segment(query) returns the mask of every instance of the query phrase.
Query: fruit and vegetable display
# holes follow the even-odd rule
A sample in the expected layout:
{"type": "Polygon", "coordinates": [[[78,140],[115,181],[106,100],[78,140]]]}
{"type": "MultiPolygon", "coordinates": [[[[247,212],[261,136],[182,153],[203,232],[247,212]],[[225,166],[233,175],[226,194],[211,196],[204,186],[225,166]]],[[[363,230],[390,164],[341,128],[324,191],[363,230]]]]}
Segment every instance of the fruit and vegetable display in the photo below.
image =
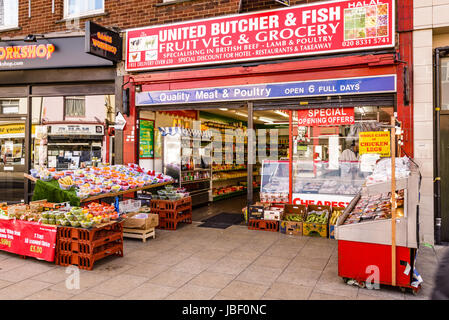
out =
{"type": "Polygon", "coordinates": [[[46,181],[57,180],[61,189],[66,190],[74,188],[78,197],[82,199],[97,195],[129,190],[153,184],[172,181],[172,177],[151,171],[146,172],[137,165],[131,164],[127,166],[123,165],[104,165],[100,167],[90,167],[73,171],[69,170],[61,171],[57,172],[52,169],[34,169],[30,171],[33,177],[46,181]]]}
{"type": "Polygon", "coordinates": [[[289,215],[284,215],[283,220],[286,221],[299,222],[303,222],[303,216],[298,214],[287,214],[289,215]]]}
{"type": "Polygon", "coordinates": [[[118,219],[120,218],[113,205],[105,204],[91,203],[84,207],[70,207],[65,204],[56,204],[45,202],[40,202],[28,205],[14,205],[7,207],[3,207],[0,209],[4,219],[12,219],[36,222],[47,225],[80,227],[83,228],[89,228],[118,219]]]}
{"type": "Polygon", "coordinates": [[[330,219],[329,222],[330,225],[336,225],[338,218],[343,214],[344,210],[345,209],[333,209],[333,211],[330,219]]]}
{"type": "Polygon", "coordinates": [[[212,192],[213,196],[216,196],[223,195],[240,191],[242,191],[246,190],[246,188],[245,186],[241,186],[235,185],[237,186],[229,186],[217,188],[213,188],[212,192]]]}
{"type": "Polygon", "coordinates": [[[306,220],[307,224],[308,223],[327,224],[328,220],[329,211],[328,210],[324,210],[318,211],[313,210],[308,213],[306,220]]]}
{"type": "Polygon", "coordinates": [[[190,195],[189,192],[187,192],[185,188],[175,188],[171,185],[166,185],[165,188],[157,191],[157,194],[152,194],[152,199],[167,200],[179,200],[190,195]]]}
{"type": "MultiPolygon", "coordinates": [[[[351,224],[386,219],[391,219],[391,192],[386,192],[384,193],[370,196],[366,195],[362,195],[358,201],[355,206],[346,218],[343,224],[351,224]]],[[[396,197],[397,209],[398,217],[401,217],[403,214],[404,198],[404,190],[398,190],[396,197]]]]}

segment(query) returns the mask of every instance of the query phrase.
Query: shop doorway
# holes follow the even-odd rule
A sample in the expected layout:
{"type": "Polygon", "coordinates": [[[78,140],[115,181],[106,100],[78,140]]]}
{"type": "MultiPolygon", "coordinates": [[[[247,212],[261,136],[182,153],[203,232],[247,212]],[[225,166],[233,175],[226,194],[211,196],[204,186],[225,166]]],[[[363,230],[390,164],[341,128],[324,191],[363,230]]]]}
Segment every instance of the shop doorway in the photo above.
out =
{"type": "Polygon", "coordinates": [[[0,202],[19,203],[24,201],[24,194],[23,189],[24,183],[25,161],[25,120],[26,115],[22,117],[13,117],[4,115],[0,117],[0,191],[1,197],[0,202]]]}
{"type": "Polygon", "coordinates": [[[276,146],[276,160],[287,159],[288,151],[288,113],[271,110],[260,110],[250,116],[247,103],[237,105],[221,105],[214,108],[182,109],[171,110],[141,108],[139,114],[138,136],[139,152],[138,157],[140,166],[147,170],[159,171],[172,176],[178,181],[177,187],[184,188],[192,195],[193,207],[193,221],[201,221],[225,213],[242,215],[242,209],[247,207],[249,201],[253,203],[260,201],[260,190],[262,163],[264,159],[270,157],[270,143],[276,146]],[[209,129],[216,133],[209,139],[202,139],[195,134],[191,137],[180,138],[175,132],[176,128],[189,131],[200,128],[203,132],[209,129]],[[248,132],[251,125],[254,129],[253,164],[248,158],[248,132]],[[197,145],[199,161],[195,161],[195,147],[190,153],[187,147],[197,145]],[[270,141],[270,129],[279,129],[270,141]],[[217,152],[217,147],[221,147],[221,152],[217,152]]]}
{"type": "Polygon", "coordinates": [[[443,196],[449,193],[449,161],[446,160],[449,158],[449,112],[443,110],[440,114],[440,163],[441,185],[441,217],[442,221],[441,226],[441,242],[449,242],[449,201],[448,197],[443,196]]]}

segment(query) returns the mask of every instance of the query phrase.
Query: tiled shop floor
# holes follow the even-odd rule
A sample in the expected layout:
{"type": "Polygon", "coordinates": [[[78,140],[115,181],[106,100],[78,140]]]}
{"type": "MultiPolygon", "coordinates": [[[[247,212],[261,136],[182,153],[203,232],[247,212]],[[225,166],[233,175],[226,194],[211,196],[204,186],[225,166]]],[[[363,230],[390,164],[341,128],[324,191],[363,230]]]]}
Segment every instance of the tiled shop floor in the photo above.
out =
{"type": "Polygon", "coordinates": [[[272,299],[305,300],[310,299],[358,300],[373,299],[429,299],[432,291],[438,258],[446,248],[431,248],[422,246],[419,251],[417,267],[424,280],[423,288],[416,297],[409,293],[403,293],[397,288],[382,286],[380,290],[369,290],[347,285],[338,276],[338,262],[337,241],[327,239],[284,235],[279,233],[249,230],[243,226],[234,226],[224,229],[199,228],[197,222],[190,225],[183,225],[176,231],[157,230],[155,238],[144,243],[133,239],[125,239],[124,258],[110,257],[98,262],[92,271],[81,270],[79,288],[73,288],[74,282],[70,281],[72,273],[66,273],[66,269],[47,262],[21,258],[12,254],[0,252],[0,299],[120,299],[212,299],[217,300],[272,299]]]}

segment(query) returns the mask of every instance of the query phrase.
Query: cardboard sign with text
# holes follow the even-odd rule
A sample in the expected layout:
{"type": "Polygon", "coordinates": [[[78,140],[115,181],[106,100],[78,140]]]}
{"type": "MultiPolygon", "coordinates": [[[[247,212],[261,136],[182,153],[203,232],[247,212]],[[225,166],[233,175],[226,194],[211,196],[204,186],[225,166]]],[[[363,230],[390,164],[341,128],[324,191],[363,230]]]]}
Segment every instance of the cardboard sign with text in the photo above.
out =
{"type": "Polygon", "coordinates": [[[360,155],[367,154],[378,154],[382,157],[390,157],[390,131],[375,131],[373,132],[359,132],[359,151],[360,155]]]}

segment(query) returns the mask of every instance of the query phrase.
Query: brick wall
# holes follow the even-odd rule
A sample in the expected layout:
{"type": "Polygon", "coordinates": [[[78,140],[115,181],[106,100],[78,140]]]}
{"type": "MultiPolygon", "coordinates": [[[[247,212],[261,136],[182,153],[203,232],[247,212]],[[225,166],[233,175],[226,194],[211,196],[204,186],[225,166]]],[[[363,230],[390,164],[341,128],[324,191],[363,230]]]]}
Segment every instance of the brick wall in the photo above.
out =
{"type": "MultiPolygon", "coordinates": [[[[122,29],[183,21],[232,14],[237,14],[239,7],[239,0],[193,0],[165,5],[156,5],[162,3],[162,0],[105,0],[105,14],[81,19],[80,18],[79,25],[83,30],[85,21],[90,20],[108,27],[118,27],[122,29]]],[[[44,34],[69,30],[70,28],[63,19],[64,11],[63,4],[65,0],[55,0],[55,6],[54,13],[52,13],[52,0],[35,0],[31,1],[31,19],[29,16],[28,0],[19,0],[19,30],[0,31],[0,37],[4,38],[24,36],[28,34],[44,34]]]]}
{"type": "MultiPolygon", "coordinates": [[[[105,14],[81,19],[79,21],[79,28],[83,30],[85,21],[91,20],[107,27],[118,27],[122,29],[191,20],[224,15],[235,14],[239,13],[240,0],[190,0],[161,6],[162,0],[105,0],[105,14]]],[[[52,13],[52,0],[31,0],[31,17],[29,17],[29,0],[19,0],[19,30],[0,31],[0,38],[21,37],[30,34],[43,34],[66,31],[71,29],[71,23],[64,22],[64,0],[54,0],[54,13],[52,13]]],[[[279,8],[285,7],[273,0],[242,0],[241,7],[241,13],[247,12],[279,8]]],[[[320,1],[318,0],[291,0],[291,5],[296,5],[320,1]]]]}

